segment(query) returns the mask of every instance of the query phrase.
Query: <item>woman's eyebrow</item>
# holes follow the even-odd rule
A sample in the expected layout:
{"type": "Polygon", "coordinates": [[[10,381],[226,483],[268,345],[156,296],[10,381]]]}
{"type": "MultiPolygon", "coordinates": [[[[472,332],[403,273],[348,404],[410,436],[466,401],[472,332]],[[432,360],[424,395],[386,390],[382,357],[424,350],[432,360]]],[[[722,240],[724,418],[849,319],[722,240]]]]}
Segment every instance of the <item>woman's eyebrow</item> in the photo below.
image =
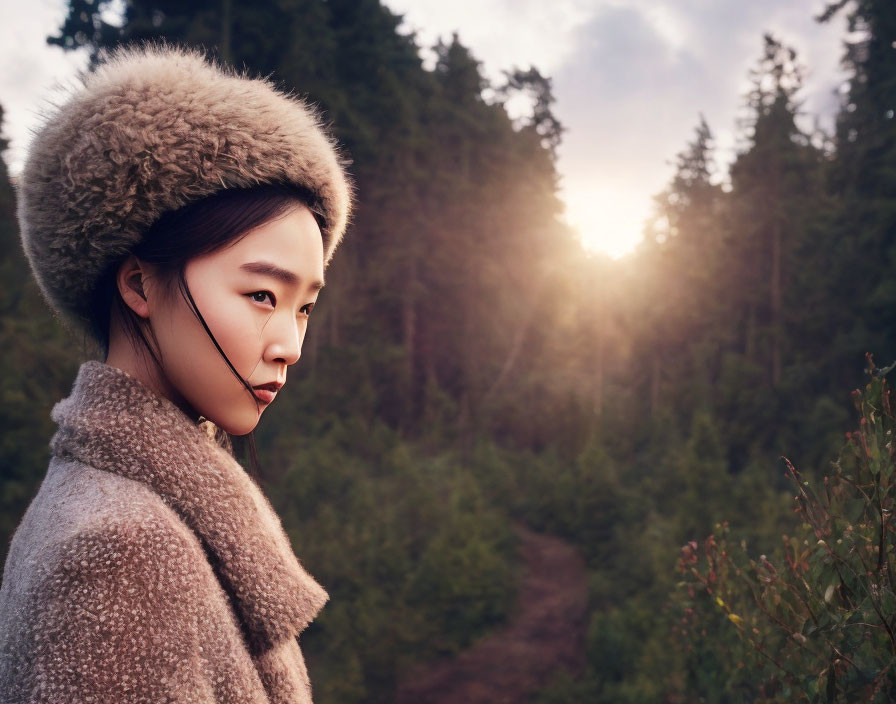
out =
{"type": "MultiPolygon", "coordinates": [[[[257,274],[266,275],[281,281],[288,285],[297,285],[300,281],[300,277],[294,273],[278,266],[272,263],[259,261],[255,262],[245,263],[239,268],[257,274]]],[[[316,280],[309,284],[310,288],[315,291],[319,290],[325,285],[325,281],[316,280]]]]}

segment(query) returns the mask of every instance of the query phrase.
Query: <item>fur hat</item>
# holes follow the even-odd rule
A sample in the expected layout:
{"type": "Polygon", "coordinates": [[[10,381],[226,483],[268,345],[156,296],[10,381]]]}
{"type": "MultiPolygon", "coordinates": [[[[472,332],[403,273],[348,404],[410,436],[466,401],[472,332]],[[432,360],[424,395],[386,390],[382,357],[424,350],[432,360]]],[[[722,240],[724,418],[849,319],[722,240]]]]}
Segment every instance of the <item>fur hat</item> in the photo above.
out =
{"type": "Polygon", "coordinates": [[[347,163],[323,128],[318,113],[300,98],[278,91],[268,78],[252,78],[206,60],[198,50],[158,44],[117,48],[95,72],[82,76],[82,84],[47,116],[33,137],[17,189],[17,210],[23,247],[48,303],[69,321],[85,327],[95,287],[102,276],[137,246],[146,230],[163,214],[224,189],[278,182],[292,183],[310,192],[324,221],[321,227],[327,264],[347,227],[353,190],[344,169],[347,163]]]}

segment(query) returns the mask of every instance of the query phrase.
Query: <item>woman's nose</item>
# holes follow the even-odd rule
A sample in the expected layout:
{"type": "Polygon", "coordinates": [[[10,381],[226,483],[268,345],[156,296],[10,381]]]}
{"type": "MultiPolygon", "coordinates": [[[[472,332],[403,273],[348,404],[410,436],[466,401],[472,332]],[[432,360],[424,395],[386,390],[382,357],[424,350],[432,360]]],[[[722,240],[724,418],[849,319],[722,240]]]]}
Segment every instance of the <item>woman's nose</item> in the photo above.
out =
{"type": "Polygon", "coordinates": [[[287,319],[273,329],[269,330],[271,334],[266,349],[266,361],[281,362],[290,365],[295,363],[299,360],[306,327],[304,323],[292,317],[291,321],[287,319]]]}

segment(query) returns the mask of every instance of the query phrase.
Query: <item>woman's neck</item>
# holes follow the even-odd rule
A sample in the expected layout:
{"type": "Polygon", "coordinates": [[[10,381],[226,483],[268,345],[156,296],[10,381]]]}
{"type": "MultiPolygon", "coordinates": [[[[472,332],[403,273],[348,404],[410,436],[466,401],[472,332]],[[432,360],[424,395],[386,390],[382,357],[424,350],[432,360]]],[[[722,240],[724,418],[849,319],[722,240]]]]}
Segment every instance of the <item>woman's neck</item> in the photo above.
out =
{"type": "Polygon", "coordinates": [[[199,416],[187,401],[171,383],[141,343],[136,343],[121,327],[114,322],[110,327],[109,349],[104,363],[122,370],[155,392],[171,401],[195,422],[199,422],[199,416]]]}

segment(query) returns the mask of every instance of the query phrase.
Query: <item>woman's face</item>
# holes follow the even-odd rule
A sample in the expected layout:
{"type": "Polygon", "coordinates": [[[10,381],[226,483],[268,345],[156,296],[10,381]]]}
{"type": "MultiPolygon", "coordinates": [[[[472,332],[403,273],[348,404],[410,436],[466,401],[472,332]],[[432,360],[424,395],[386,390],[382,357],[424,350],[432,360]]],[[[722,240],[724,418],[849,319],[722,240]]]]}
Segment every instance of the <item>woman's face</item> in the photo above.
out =
{"type": "MultiPolygon", "coordinates": [[[[239,374],[252,386],[286,382],[287,367],[299,360],[309,315],[323,283],[323,246],[320,230],[311,212],[303,205],[280,217],[258,227],[224,249],[190,260],[184,274],[191,294],[208,327],[239,374]]],[[[233,435],[243,435],[253,430],[272,395],[259,390],[259,403],[234,375],[174,282],[168,291],[149,285],[147,292],[151,322],[167,384],[175,394],[193,410],[233,435]]]]}

